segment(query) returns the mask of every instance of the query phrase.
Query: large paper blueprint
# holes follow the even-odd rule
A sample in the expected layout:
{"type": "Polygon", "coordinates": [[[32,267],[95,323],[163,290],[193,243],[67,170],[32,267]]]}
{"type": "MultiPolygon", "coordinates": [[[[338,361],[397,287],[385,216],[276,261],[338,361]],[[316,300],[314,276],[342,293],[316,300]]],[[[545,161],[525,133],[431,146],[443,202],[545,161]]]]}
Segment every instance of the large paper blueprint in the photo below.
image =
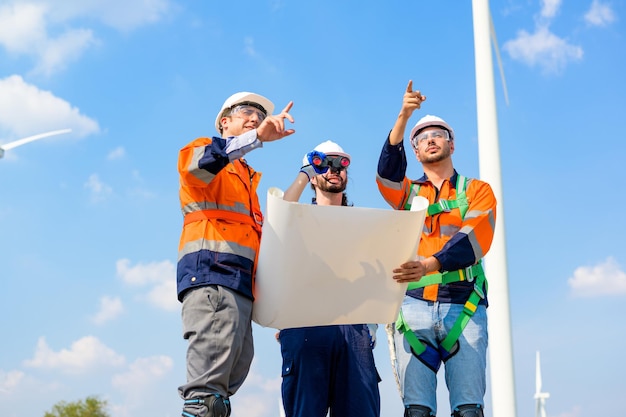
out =
{"type": "Polygon", "coordinates": [[[283,191],[273,187],[268,192],[266,214],[257,269],[253,320],[262,326],[278,329],[318,325],[368,323],[389,323],[395,321],[408,284],[398,284],[391,277],[393,269],[402,263],[415,257],[428,203],[423,197],[414,197],[411,211],[401,211],[339,206],[321,206],[288,202],[282,199],[283,191]]]}

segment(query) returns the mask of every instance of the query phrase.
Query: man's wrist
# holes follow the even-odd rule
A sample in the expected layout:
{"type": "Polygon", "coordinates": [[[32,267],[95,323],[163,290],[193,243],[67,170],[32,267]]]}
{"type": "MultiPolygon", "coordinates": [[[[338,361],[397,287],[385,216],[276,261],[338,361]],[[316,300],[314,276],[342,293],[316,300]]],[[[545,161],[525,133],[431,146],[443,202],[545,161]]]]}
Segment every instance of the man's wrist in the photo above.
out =
{"type": "Polygon", "coordinates": [[[429,273],[432,272],[437,272],[437,271],[441,272],[441,270],[442,266],[440,262],[435,256],[432,256],[427,259],[426,260],[427,263],[426,268],[429,273]]]}

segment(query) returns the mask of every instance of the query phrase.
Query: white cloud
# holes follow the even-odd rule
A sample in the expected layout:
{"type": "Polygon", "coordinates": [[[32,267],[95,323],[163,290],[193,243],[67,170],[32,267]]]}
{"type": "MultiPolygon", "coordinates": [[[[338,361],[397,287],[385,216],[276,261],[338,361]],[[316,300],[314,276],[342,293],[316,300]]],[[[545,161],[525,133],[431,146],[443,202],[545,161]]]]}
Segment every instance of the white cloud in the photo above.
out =
{"type": "Polygon", "coordinates": [[[145,400],[154,394],[155,385],[158,381],[163,379],[173,368],[173,361],[170,357],[163,355],[144,358],[139,358],[131,364],[126,372],[115,375],[112,380],[112,386],[121,392],[124,398],[123,404],[112,404],[114,415],[121,417],[129,417],[138,415],[142,415],[142,411],[145,411],[145,400]]]}
{"type": "Polygon", "coordinates": [[[123,303],[119,297],[114,297],[103,296],[100,300],[100,308],[98,312],[92,317],[92,321],[97,325],[101,325],[118,317],[124,310],[123,303]]]}
{"type": "Polygon", "coordinates": [[[14,392],[24,378],[24,373],[20,371],[16,371],[4,372],[0,369],[0,395],[6,394],[10,394],[14,392]]]}
{"type": "Polygon", "coordinates": [[[541,16],[545,18],[553,18],[558,12],[561,4],[561,0],[542,0],[541,16]]]}
{"type": "Polygon", "coordinates": [[[575,270],[573,277],[568,278],[568,283],[571,289],[572,295],[578,297],[592,297],[607,296],[611,295],[615,296],[626,295],[626,274],[612,257],[610,257],[604,262],[592,267],[580,267],[575,270]]]}
{"type": "Polygon", "coordinates": [[[38,53],[39,59],[33,71],[36,74],[42,74],[49,76],[66,68],[70,62],[77,61],[87,48],[97,43],[91,31],[83,29],[78,29],[74,30],[69,30],[57,38],[48,40],[45,45],[38,53]]]}
{"type": "Polygon", "coordinates": [[[531,34],[523,30],[519,31],[516,39],[510,40],[503,45],[503,49],[508,52],[511,58],[523,62],[531,67],[538,66],[548,73],[558,73],[571,61],[581,60],[583,56],[583,49],[578,46],[569,44],[566,40],[560,38],[554,34],[545,26],[536,28],[536,32],[531,34]]]}
{"type": "Polygon", "coordinates": [[[139,263],[135,266],[131,266],[130,260],[126,259],[121,259],[116,262],[117,275],[126,283],[137,286],[162,282],[175,276],[173,264],[169,261],[153,262],[145,264],[139,263]]]}
{"type": "Polygon", "coordinates": [[[272,379],[264,377],[255,371],[255,363],[258,358],[255,357],[245,383],[237,397],[236,404],[237,410],[245,410],[248,417],[261,417],[273,415],[277,415],[281,409],[281,396],[280,392],[281,380],[280,376],[272,379]],[[274,397],[274,401],[270,400],[274,397]]]}
{"type": "Polygon", "coordinates": [[[15,139],[48,131],[68,128],[72,128],[71,136],[82,137],[99,132],[100,129],[96,121],[80,113],[80,110],[61,98],[55,96],[49,91],[41,90],[35,86],[27,83],[19,75],[13,75],[0,80],[0,131],[15,139]]]}
{"type": "Polygon", "coordinates": [[[85,17],[98,20],[107,25],[121,31],[129,31],[145,25],[156,23],[161,20],[171,12],[174,7],[170,0],[146,0],[138,1],[116,0],[67,0],[57,3],[51,12],[53,20],[63,22],[85,17]]]}
{"type": "Polygon", "coordinates": [[[563,412],[554,416],[555,417],[580,417],[584,415],[586,413],[583,413],[581,406],[577,405],[575,405],[571,410],[563,412]]]}
{"type": "Polygon", "coordinates": [[[116,262],[117,275],[126,283],[134,286],[141,287],[149,286],[150,288],[147,293],[143,296],[149,303],[159,308],[169,311],[176,311],[181,307],[176,297],[176,290],[175,279],[176,275],[175,266],[169,261],[153,262],[145,264],[139,263],[132,267],[129,259],[121,259],[116,262]]]}
{"type": "Polygon", "coordinates": [[[256,57],[258,54],[255,48],[254,43],[254,38],[250,37],[245,37],[244,42],[244,53],[249,56],[252,57],[256,57]]]}
{"type": "Polygon", "coordinates": [[[46,3],[31,1],[15,1],[0,7],[0,43],[11,53],[30,56],[34,58],[36,62],[34,72],[49,75],[66,67],[68,62],[79,58],[86,49],[95,44],[96,40],[91,30],[83,29],[67,29],[57,37],[52,37],[48,32],[48,20],[51,9],[46,3]]]}
{"type": "Polygon", "coordinates": [[[136,360],[131,364],[126,372],[115,375],[112,380],[112,385],[116,388],[126,393],[140,389],[164,377],[173,367],[173,361],[169,356],[161,355],[144,358],[140,358],[136,360]]]}
{"type": "Polygon", "coordinates": [[[18,54],[30,54],[40,45],[45,42],[47,37],[45,27],[45,22],[44,18],[45,8],[41,5],[30,3],[14,3],[0,6],[0,45],[4,46],[8,52],[18,54]]]}
{"type": "Polygon", "coordinates": [[[177,292],[175,274],[169,277],[167,281],[162,282],[154,287],[146,294],[146,298],[150,304],[167,311],[179,311],[181,305],[176,296],[177,292]]]}
{"type": "Polygon", "coordinates": [[[518,30],[516,38],[504,43],[503,48],[509,54],[512,59],[517,60],[531,67],[539,66],[545,73],[560,73],[569,62],[583,59],[583,49],[579,46],[570,44],[566,39],[562,38],[551,32],[550,25],[554,17],[558,14],[562,0],[542,0],[542,6],[539,14],[535,19],[535,32],[531,33],[525,30],[518,30]]]}
{"type": "Polygon", "coordinates": [[[113,191],[111,187],[100,180],[99,176],[96,174],[92,174],[85,183],[84,187],[91,191],[91,201],[94,203],[100,202],[105,200],[111,195],[113,191]]]}
{"type": "Polygon", "coordinates": [[[65,68],[69,62],[77,60],[87,49],[97,44],[98,40],[91,29],[76,27],[83,22],[76,21],[84,18],[89,22],[96,21],[121,31],[129,31],[139,27],[157,22],[170,13],[173,8],[170,0],[146,0],[138,1],[116,0],[67,0],[54,2],[41,0],[14,0],[0,6],[0,45],[13,54],[31,56],[36,62],[34,71],[48,76],[65,68]]]}
{"type": "Polygon", "coordinates": [[[86,336],[74,342],[69,349],[63,349],[56,353],[48,346],[44,337],[39,338],[36,350],[33,358],[24,362],[24,366],[35,368],[53,370],[71,374],[81,374],[97,368],[115,367],[123,365],[125,361],[124,357],[118,354],[99,341],[96,337],[90,336],[86,336]]]}
{"type": "Polygon", "coordinates": [[[593,0],[589,11],[584,16],[585,20],[589,25],[596,26],[606,26],[612,23],[617,19],[610,5],[602,3],[598,0],[593,0]]]}
{"type": "Polygon", "coordinates": [[[255,41],[253,37],[247,37],[243,38],[244,46],[242,52],[247,56],[255,61],[259,65],[267,71],[272,73],[276,72],[276,68],[273,63],[269,62],[257,49],[255,45],[255,41]]]}
{"type": "Polygon", "coordinates": [[[128,188],[126,192],[127,196],[131,198],[150,199],[155,198],[156,194],[150,190],[143,187],[143,183],[145,182],[143,178],[138,170],[132,170],[131,173],[133,181],[138,185],[128,188]]]}
{"type": "Polygon", "coordinates": [[[126,154],[125,148],[121,146],[119,146],[113,150],[107,155],[107,159],[111,160],[115,160],[123,158],[126,154]]]}

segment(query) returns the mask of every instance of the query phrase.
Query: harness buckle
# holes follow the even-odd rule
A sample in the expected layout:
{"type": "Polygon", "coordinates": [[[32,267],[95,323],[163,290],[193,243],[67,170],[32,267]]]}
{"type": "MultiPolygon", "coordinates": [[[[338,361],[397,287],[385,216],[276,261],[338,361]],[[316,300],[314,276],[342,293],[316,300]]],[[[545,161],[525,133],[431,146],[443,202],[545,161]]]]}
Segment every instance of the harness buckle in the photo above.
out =
{"type": "Polygon", "coordinates": [[[474,291],[480,298],[484,300],[485,299],[485,295],[482,289],[477,283],[474,283],[474,291]]]}
{"type": "Polygon", "coordinates": [[[471,266],[465,268],[465,276],[467,281],[469,282],[473,282],[475,279],[475,278],[472,272],[473,272],[473,267],[471,266]]]}
{"type": "Polygon", "coordinates": [[[451,210],[447,200],[443,199],[442,199],[438,201],[444,213],[445,212],[450,212],[451,210]]]}

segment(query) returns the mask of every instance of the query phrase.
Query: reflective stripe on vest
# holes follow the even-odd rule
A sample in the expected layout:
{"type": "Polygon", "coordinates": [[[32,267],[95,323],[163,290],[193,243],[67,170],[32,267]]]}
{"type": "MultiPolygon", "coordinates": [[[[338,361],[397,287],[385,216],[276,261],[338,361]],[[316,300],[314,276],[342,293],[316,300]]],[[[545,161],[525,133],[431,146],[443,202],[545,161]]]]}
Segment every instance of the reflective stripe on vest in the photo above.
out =
{"type": "Polygon", "coordinates": [[[199,210],[185,214],[184,219],[184,225],[197,221],[212,219],[217,219],[226,220],[238,223],[251,225],[255,231],[261,233],[262,219],[256,212],[254,220],[250,215],[219,209],[207,209],[205,210],[199,210]]]}

